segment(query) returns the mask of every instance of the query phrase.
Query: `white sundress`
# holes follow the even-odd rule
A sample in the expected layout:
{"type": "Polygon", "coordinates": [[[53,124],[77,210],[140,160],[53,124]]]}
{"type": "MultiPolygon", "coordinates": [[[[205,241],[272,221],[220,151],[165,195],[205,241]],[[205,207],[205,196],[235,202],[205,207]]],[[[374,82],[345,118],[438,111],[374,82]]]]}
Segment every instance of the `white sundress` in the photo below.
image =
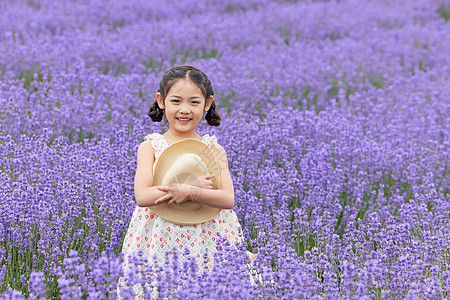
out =
{"type": "MultiPolygon", "coordinates": [[[[243,241],[242,230],[236,214],[233,209],[223,209],[212,219],[203,223],[192,225],[178,225],[164,219],[150,209],[152,207],[140,207],[136,205],[125,237],[123,243],[122,251],[124,255],[124,259],[123,268],[125,273],[128,269],[128,256],[135,252],[139,249],[143,249],[145,257],[150,258],[156,254],[158,261],[164,262],[167,253],[172,251],[175,246],[180,255],[178,257],[183,258],[183,254],[186,248],[196,258],[199,268],[210,270],[213,266],[213,258],[212,254],[217,251],[216,246],[217,232],[226,237],[232,244],[243,241]],[[207,263],[205,267],[203,255],[204,251],[208,253],[207,263]]],[[[158,133],[147,134],[146,139],[150,139],[155,152],[155,161],[168,145],[164,136],[158,133]]],[[[211,148],[217,142],[216,135],[210,136],[206,134],[202,137],[202,141],[211,148]]],[[[252,264],[255,259],[256,254],[246,251],[248,259],[252,264]]],[[[120,276],[118,290],[125,280],[120,276]]],[[[143,295],[138,295],[135,299],[142,299],[143,295]]]]}

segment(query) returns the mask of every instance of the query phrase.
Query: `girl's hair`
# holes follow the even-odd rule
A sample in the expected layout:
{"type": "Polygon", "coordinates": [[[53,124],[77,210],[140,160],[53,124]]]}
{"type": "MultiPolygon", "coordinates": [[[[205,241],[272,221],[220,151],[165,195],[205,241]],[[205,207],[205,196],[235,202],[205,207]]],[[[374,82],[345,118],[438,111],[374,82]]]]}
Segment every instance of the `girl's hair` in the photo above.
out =
{"type": "MultiPolygon", "coordinates": [[[[180,79],[187,79],[194,83],[202,92],[202,93],[205,98],[205,104],[206,106],[206,101],[214,92],[209,79],[203,72],[198,69],[191,66],[175,66],[166,72],[160,82],[158,91],[164,99],[165,99],[170,88],[180,79]]],[[[215,109],[215,102],[213,101],[205,117],[208,125],[213,126],[220,126],[221,117],[215,109]]],[[[164,109],[160,109],[156,100],[149,109],[148,114],[154,122],[161,122],[163,115],[165,116],[164,109]]],[[[164,125],[166,125],[168,120],[166,118],[164,125]]]]}

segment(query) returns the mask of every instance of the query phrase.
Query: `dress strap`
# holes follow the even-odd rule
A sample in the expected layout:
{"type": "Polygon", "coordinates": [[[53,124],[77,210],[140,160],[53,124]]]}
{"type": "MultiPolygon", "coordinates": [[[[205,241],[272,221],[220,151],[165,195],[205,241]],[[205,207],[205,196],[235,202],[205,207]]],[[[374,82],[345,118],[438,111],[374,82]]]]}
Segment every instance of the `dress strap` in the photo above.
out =
{"type": "Polygon", "coordinates": [[[205,134],[202,138],[203,142],[211,148],[213,145],[217,144],[217,137],[215,135],[211,136],[208,135],[210,134],[205,134]]]}
{"type": "Polygon", "coordinates": [[[164,137],[160,134],[156,133],[150,133],[152,134],[148,134],[145,138],[145,140],[150,140],[153,148],[155,152],[155,159],[159,157],[160,153],[164,150],[165,145],[165,141],[164,137]]]}
{"type": "MultiPolygon", "coordinates": [[[[160,134],[155,132],[150,134],[150,133],[145,137],[145,141],[146,140],[150,139],[152,145],[154,149],[158,154],[155,154],[155,156],[159,156],[160,153],[164,150],[167,145],[166,146],[166,141],[163,135],[160,134]]],[[[210,136],[209,134],[205,134],[204,136],[203,134],[202,140],[205,144],[211,148],[213,145],[217,144],[217,139],[216,135],[214,135],[210,136]]]]}
{"type": "Polygon", "coordinates": [[[152,135],[154,134],[150,133],[144,137],[145,140],[152,139],[152,135]]]}

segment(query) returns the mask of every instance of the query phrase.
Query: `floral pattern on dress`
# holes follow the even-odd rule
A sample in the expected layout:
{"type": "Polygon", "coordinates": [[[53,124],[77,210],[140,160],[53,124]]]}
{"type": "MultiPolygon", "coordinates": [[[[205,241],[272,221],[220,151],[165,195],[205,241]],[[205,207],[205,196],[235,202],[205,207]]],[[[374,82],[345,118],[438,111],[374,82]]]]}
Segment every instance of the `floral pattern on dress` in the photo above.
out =
{"type": "MultiPolygon", "coordinates": [[[[174,224],[162,218],[148,207],[142,207],[136,206],[131,219],[123,244],[124,261],[123,265],[124,273],[128,270],[128,256],[135,252],[139,249],[143,249],[145,256],[149,258],[156,254],[158,261],[165,261],[166,252],[170,254],[174,246],[179,251],[181,260],[185,255],[184,253],[187,248],[190,254],[196,258],[199,268],[210,270],[213,266],[213,254],[216,250],[216,245],[217,233],[227,238],[232,245],[243,240],[242,230],[236,214],[233,209],[223,209],[211,220],[195,225],[180,225],[174,224]],[[203,255],[206,251],[208,255],[205,266],[203,255]]],[[[154,133],[146,136],[146,140],[150,139],[155,152],[155,161],[168,145],[164,136],[158,133],[154,133]]],[[[202,137],[202,141],[211,148],[215,144],[217,144],[217,139],[215,135],[211,136],[206,134],[202,137]]],[[[247,250],[247,256],[252,264],[256,256],[247,250]]],[[[121,277],[119,280],[119,286],[125,280],[121,277]]],[[[136,299],[141,299],[139,295],[136,299]]]]}

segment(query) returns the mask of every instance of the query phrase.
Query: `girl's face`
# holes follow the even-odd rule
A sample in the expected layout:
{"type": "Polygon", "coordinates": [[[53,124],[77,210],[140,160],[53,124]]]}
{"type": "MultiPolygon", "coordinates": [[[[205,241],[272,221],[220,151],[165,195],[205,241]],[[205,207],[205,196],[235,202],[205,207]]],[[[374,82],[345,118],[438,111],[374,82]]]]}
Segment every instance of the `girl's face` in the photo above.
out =
{"type": "Polygon", "coordinates": [[[192,81],[185,79],[180,79],[170,88],[165,99],[164,100],[159,92],[156,95],[156,99],[160,108],[165,110],[165,114],[171,129],[176,131],[190,133],[195,133],[197,125],[201,120],[205,111],[208,111],[213,101],[213,96],[210,96],[206,101],[201,91],[192,81]],[[189,119],[189,122],[183,122],[178,119],[189,119]]]}

